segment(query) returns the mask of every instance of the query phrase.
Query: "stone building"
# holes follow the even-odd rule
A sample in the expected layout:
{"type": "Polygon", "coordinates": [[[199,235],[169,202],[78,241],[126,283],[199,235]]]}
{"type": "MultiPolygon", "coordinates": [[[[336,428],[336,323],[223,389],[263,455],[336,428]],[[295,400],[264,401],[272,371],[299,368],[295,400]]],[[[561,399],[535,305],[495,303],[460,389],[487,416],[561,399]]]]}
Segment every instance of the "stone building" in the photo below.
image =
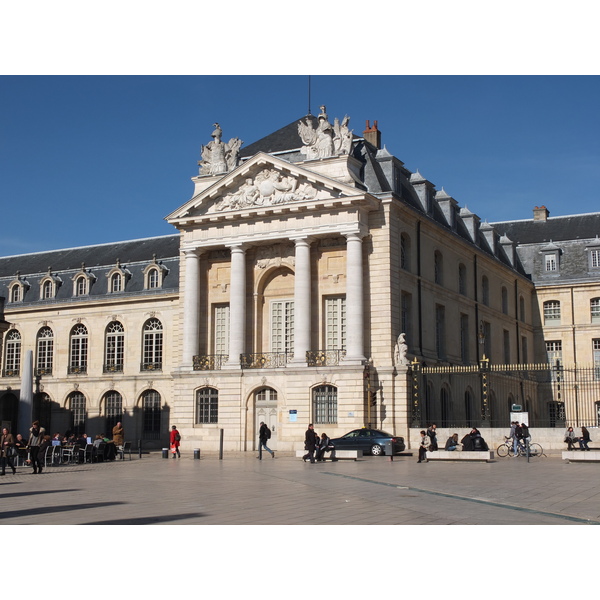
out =
{"type": "MultiPolygon", "coordinates": [[[[28,349],[33,353],[35,380],[34,412],[54,430],[83,430],[91,434],[109,431],[116,420],[123,420],[127,439],[142,440],[146,447],[164,446],[170,425],[177,424],[185,448],[254,450],[260,421],[267,421],[273,431],[272,447],[282,450],[300,449],[308,422],[333,437],[367,424],[409,438],[413,419],[410,360],[431,365],[477,365],[484,356],[497,363],[546,361],[544,338],[550,325],[541,321],[540,297],[561,301],[565,311],[580,288],[590,285],[595,273],[581,271],[579,283],[546,279],[533,273],[545,261],[531,247],[541,243],[516,222],[489,225],[417,172],[412,173],[382,145],[377,123],[368,123],[361,137],[353,134],[347,117],[331,123],[323,106],[319,115],[304,117],[244,148],[238,138],[223,142],[221,127],[215,123],[211,142],[203,147],[191,199],[165,217],[179,233],[169,236],[0,258],[0,294],[7,299],[0,399],[0,419],[16,423],[22,362],[28,349]],[[568,283],[576,292],[553,292],[547,285],[568,283]]],[[[478,399],[447,398],[442,391],[428,402],[426,420],[470,424],[482,416],[478,399]]],[[[557,263],[567,275],[569,241],[555,239],[557,263]]],[[[510,409],[503,398],[493,410],[497,423],[504,423],[510,409]]],[[[544,407],[531,398],[530,413],[542,419],[544,407]]],[[[587,335],[598,340],[591,318],[587,335]]],[[[595,252],[591,235],[587,252],[595,252]]]]}

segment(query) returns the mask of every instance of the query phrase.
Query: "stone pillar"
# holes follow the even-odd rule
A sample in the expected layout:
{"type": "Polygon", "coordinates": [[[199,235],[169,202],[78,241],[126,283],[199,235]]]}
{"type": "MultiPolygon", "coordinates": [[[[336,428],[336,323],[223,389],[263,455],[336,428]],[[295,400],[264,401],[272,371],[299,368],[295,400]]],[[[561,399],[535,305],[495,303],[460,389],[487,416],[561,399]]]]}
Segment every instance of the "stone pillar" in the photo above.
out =
{"type": "Polygon", "coordinates": [[[359,234],[347,234],[347,254],[346,301],[346,326],[347,330],[346,349],[346,356],[344,361],[359,364],[365,360],[364,351],[364,312],[362,238],[359,234]]]}
{"type": "Polygon", "coordinates": [[[185,262],[185,282],[183,316],[183,348],[182,367],[191,367],[193,362],[193,356],[198,353],[199,319],[199,252],[194,249],[184,250],[185,262]]]}
{"type": "Polygon", "coordinates": [[[294,313],[294,355],[293,362],[306,364],[306,352],[311,349],[311,277],[310,248],[311,238],[305,237],[295,239],[295,268],[294,313]]]}
{"type": "Polygon", "coordinates": [[[245,247],[241,244],[229,245],[231,252],[230,310],[229,351],[229,361],[223,366],[226,368],[240,368],[240,354],[245,353],[245,333],[246,311],[246,274],[245,247]]]}

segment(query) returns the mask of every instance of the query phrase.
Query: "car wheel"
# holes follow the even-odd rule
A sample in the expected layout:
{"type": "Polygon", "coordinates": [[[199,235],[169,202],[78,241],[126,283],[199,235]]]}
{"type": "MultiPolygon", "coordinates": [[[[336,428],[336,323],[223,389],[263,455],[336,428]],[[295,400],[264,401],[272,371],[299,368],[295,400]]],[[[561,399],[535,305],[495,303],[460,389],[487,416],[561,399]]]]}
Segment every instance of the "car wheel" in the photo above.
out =
{"type": "Polygon", "coordinates": [[[374,456],[378,456],[383,454],[383,449],[381,445],[376,444],[371,447],[371,454],[374,456]]]}

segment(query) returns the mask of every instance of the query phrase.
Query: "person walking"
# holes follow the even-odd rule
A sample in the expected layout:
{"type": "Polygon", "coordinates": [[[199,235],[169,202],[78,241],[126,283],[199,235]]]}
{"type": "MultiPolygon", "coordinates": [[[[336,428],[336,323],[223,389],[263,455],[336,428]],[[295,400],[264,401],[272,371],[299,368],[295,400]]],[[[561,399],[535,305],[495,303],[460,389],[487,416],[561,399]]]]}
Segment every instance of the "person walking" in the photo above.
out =
{"type": "Polygon", "coordinates": [[[34,473],[41,474],[43,470],[45,458],[45,454],[48,447],[51,446],[51,435],[44,435],[39,447],[35,459],[35,463],[32,457],[32,464],[34,471],[34,473]]]}
{"type": "Polygon", "coordinates": [[[6,463],[11,467],[13,474],[17,473],[13,460],[13,452],[16,452],[14,445],[15,441],[13,435],[9,431],[7,427],[2,428],[2,435],[0,438],[0,451],[1,471],[0,475],[4,477],[5,473],[6,463]]]}
{"type": "Polygon", "coordinates": [[[121,422],[117,422],[115,426],[113,427],[112,432],[112,441],[116,447],[122,447],[124,443],[124,430],[121,422]]]}
{"type": "Polygon", "coordinates": [[[170,434],[170,445],[173,456],[173,459],[180,458],[180,451],[179,451],[181,436],[175,425],[173,425],[170,434]]]}
{"type": "MultiPolygon", "coordinates": [[[[39,421],[34,421],[30,430],[30,435],[27,444],[31,464],[33,468],[33,472],[35,475],[38,471],[38,456],[45,432],[44,428],[40,426],[39,421]]],[[[41,473],[41,466],[40,471],[41,473]]]]}
{"type": "Polygon", "coordinates": [[[270,449],[267,445],[267,441],[271,436],[271,431],[269,427],[265,423],[261,421],[260,423],[259,436],[259,457],[260,459],[261,453],[261,449],[263,448],[270,453],[272,458],[276,458],[275,457],[274,451],[270,449]]]}
{"type": "Polygon", "coordinates": [[[314,453],[318,442],[318,438],[317,434],[314,430],[314,426],[311,422],[305,434],[305,449],[308,453],[303,456],[303,460],[305,463],[308,458],[311,464],[316,464],[314,453]]]}

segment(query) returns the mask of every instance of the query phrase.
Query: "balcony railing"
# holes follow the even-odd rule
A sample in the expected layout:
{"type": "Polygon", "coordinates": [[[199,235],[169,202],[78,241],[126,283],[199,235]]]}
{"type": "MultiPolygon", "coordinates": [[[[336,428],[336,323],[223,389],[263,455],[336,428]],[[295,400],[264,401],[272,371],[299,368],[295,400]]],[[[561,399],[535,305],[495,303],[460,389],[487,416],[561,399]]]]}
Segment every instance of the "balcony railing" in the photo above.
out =
{"type": "Polygon", "coordinates": [[[225,362],[229,359],[229,355],[197,355],[193,357],[193,370],[220,370],[225,362]]]}
{"type": "Polygon", "coordinates": [[[87,365],[69,365],[67,369],[67,371],[69,375],[78,374],[86,374],[87,372],[87,365]]]}
{"type": "Polygon", "coordinates": [[[52,375],[52,367],[36,367],[34,371],[35,376],[43,376],[52,375]]]}
{"type": "Polygon", "coordinates": [[[106,373],[122,373],[123,371],[123,364],[104,364],[103,367],[103,372],[106,373]]]}
{"type": "Polygon", "coordinates": [[[329,366],[334,365],[339,365],[341,361],[346,354],[346,350],[318,350],[316,351],[309,351],[306,353],[307,363],[309,367],[329,366]]]}
{"type": "Polygon", "coordinates": [[[162,369],[162,362],[157,362],[153,363],[147,362],[149,363],[141,363],[140,368],[141,371],[161,371],[162,369]]]}
{"type": "Polygon", "coordinates": [[[3,372],[3,377],[18,377],[20,374],[20,370],[18,369],[5,369],[3,372]]]}
{"type": "Polygon", "coordinates": [[[259,353],[241,354],[241,369],[267,369],[272,368],[285,367],[287,363],[294,356],[290,353],[284,353],[271,352],[267,353],[259,353]]]}

